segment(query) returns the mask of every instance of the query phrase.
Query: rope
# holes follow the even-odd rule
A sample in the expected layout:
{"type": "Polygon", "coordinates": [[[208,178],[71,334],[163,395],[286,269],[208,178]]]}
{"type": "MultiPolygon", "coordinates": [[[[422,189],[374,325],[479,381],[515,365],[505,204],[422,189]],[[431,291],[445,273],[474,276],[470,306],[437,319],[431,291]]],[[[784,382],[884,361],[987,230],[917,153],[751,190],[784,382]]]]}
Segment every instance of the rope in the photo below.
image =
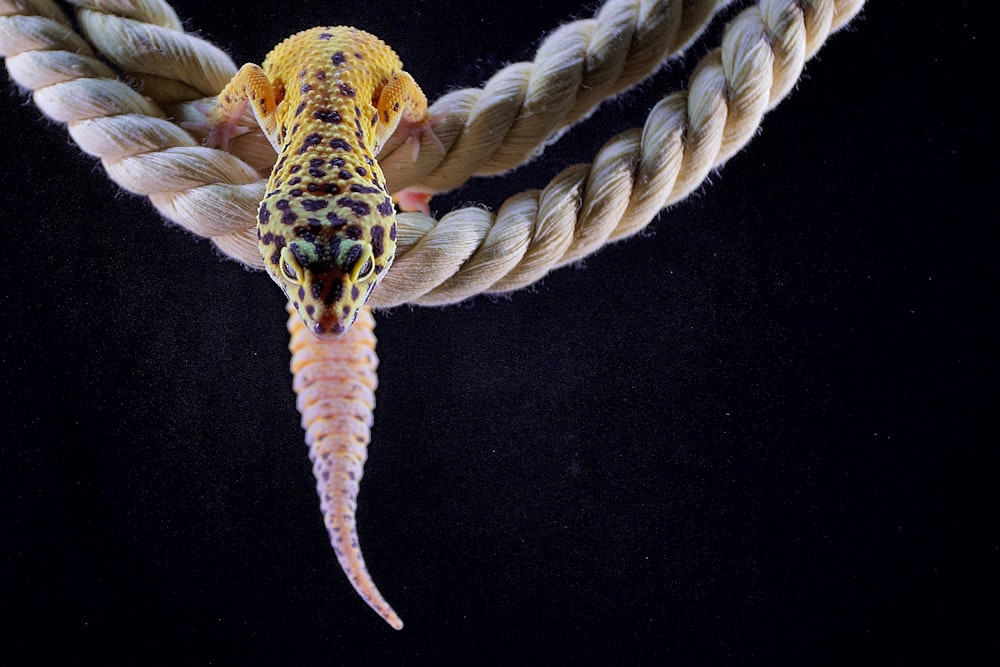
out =
{"type": "Polygon", "coordinates": [[[626,131],[609,140],[599,151],[592,164],[571,166],[556,176],[545,189],[525,192],[507,199],[495,215],[477,208],[459,209],[436,221],[417,214],[399,214],[400,225],[407,235],[400,240],[406,251],[398,256],[389,275],[372,298],[373,306],[388,307],[408,302],[426,305],[441,305],[460,301],[476,294],[512,291],[533,283],[554,268],[577,261],[607,243],[638,233],[663,208],[680,200],[699,186],[706,176],[746,144],[759,127],[763,114],[787,95],[799,77],[805,62],[815,54],[831,32],[843,26],[862,8],[863,0],[816,0],[808,3],[789,0],[764,0],[738,14],[726,27],[721,47],[705,55],[693,71],[687,90],[670,94],[653,107],[643,128],[626,131]]]}
{"type": "MultiPolygon", "coordinates": [[[[602,147],[592,164],[569,167],[547,186],[510,197],[494,215],[475,207],[456,210],[437,221],[418,214],[400,214],[397,259],[371,300],[373,306],[452,303],[481,292],[506,292],[534,282],[550,270],[585,256],[604,244],[636,233],[665,206],[680,200],[754,135],[763,114],[790,91],[806,62],[830,35],[859,12],[864,0],[761,0],[729,21],[720,48],[706,55],[694,70],[687,91],[670,94],[654,107],[643,127],[619,134],[602,147]]],[[[88,153],[100,158],[110,177],[127,190],[148,196],[162,214],[197,234],[210,237],[224,253],[253,266],[261,266],[252,224],[274,154],[258,131],[233,142],[233,154],[205,148],[175,123],[199,118],[190,101],[219,91],[237,69],[225,53],[197,37],[183,32],[174,12],[160,0],[73,0],[84,40],[52,0],[0,0],[0,49],[12,79],[31,92],[45,115],[67,124],[72,138],[88,153]],[[132,86],[119,79],[97,53],[114,65],[132,86]]],[[[542,43],[534,62],[506,66],[482,88],[449,92],[432,106],[435,132],[449,150],[443,157],[428,145],[415,165],[390,147],[379,159],[393,188],[414,187],[434,192],[458,186],[473,174],[497,173],[518,166],[565,128],[590,113],[599,101],[641,80],[696,36],[725,1],[610,0],[595,18],[563,25],[542,43]]]]}
{"type": "MultiPolygon", "coordinates": [[[[371,300],[373,306],[452,303],[481,292],[506,292],[533,283],[554,267],[580,259],[605,244],[638,232],[664,207],[683,198],[752,137],[765,113],[790,91],[805,64],[830,34],[860,10],[864,0],[761,0],[729,21],[720,47],[704,56],[692,73],[687,91],[669,94],[653,108],[643,128],[626,131],[607,141],[590,164],[566,168],[543,190],[531,190],[509,198],[495,215],[477,208],[459,209],[437,220],[418,214],[399,214],[396,262],[371,300]]],[[[222,51],[183,31],[174,12],[160,0],[73,0],[84,40],[52,0],[0,0],[0,49],[13,80],[33,92],[35,102],[50,118],[67,123],[71,135],[84,151],[100,158],[110,176],[124,188],[147,196],[165,216],[214,241],[224,252],[255,266],[260,263],[252,226],[274,154],[258,131],[234,141],[234,155],[202,147],[174,122],[200,119],[189,102],[219,92],[237,68],[222,51]]],[[[609,0],[595,19],[567,24],[545,39],[534,62],[506,66],[483,87],[446,94],[432,108],[436,133],[449,149],[444,157],[425,147],[421,162],[412,165],[389,150],[380,157],[390,183],[435,191],[456,187],[472,175],[502,172],[527,160],[554,135],[591,112],[600,101],[650,74],[667,55],[680,49],[725,2],[609,0]]],[[[371,310],[367,306],[345,338],[332,342],[315,339],[290,307],[291,368],[327,529],[340,564],[361,597],[395,629],[403,624],[372,582],[359,547],[355,516],[357,494],[370,437],[377,362],[371,310]]]]}
{"type": "MultiPolygon", "coordinates": [[[[256,209],[275,155],[259,131],[233,142],[234,156],[203,148],[174,122],[200,119],[189,104],[171,104],[216,94],[237,69],[223,52],[196,36],[184,33],[174,12],[161,0],[73,0],[86,41],[71,31],[69,22],[52,0],[6,0],[0,3],[0,49],[13,80],[35,93],[35,101],[49,117],[68,124],[72,136],[85,151],[101,159],[111,178],[128,191],[148,196],[163,215],[199,235],[211,237],[226,254],[255,267],[261,266],[252,225],[256,209]],[[139,96],[96,58],[91,45],[148,98],[139,96]],[[55,52],[65,62],[50,63],[55,52]]],[[[670,50],[693,38],[723,1],[691,1],[683,12],[678,1],[612,0],[595,20],[577,22],[569,26],[591,26],[595,45],[585,77],[575,77],[597,91],[602,80],[609,92],[626,88],[654,68],[670,50]]],[[[451,143],[482,145],[484,136],[503,139],[509,126],[525,127],[514,122],[519,114],[501,106],[511,99],[504,85],[488,94],[472,89],[453,93],[436,132],[451,143]],[[497,118],[493,124],[480,122],[476,118],[497,118]],[[469,111],[477,111],[469,123],[469,111]]],[[[519,115],[536,115],[540,109],[564,104],[552,96],[565,93],[550,85],[559,75],[550,55],[541,74],[532,78],[532,93],[518,96],[532,103],[519,115]]],[[[530,62],[504,68],[492,81],[501,83],[533,69],[530,62]]],[[[544,126],[532,144],[522,133],[514,136],[524,147],[541,145],[555,129],[544,126]]],[[[559,55],[558,38],[543,43],[542,52],[559,55]]],[[[570,111],[576,116],[587,114],[586,100],[570,111]]],[[[392,184],[402,180],[393,171],[385,169],[392,184]]],[[[475,163],[466,159],[468,175],[475,163]]],[[[438,151],[424,150],[425,159],[438,151]]]]}

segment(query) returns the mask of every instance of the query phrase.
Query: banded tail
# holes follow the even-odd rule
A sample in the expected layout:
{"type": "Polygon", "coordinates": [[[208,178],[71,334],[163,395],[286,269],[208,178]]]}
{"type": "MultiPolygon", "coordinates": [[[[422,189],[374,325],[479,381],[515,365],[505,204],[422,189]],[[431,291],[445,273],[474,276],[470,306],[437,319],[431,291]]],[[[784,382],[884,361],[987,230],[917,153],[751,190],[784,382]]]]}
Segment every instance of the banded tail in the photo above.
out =
{"type": "Polygon", "coordinates": [[[370,308],[364,306],[353,327],[339,340],[321,340],[308,331],[290,303],[288,327],[291,334],[290,349],[292,353],[291,368],[294,375],[294,388],[316,480],[324,521],[340,565],[357,592],[368,605],[395,629],[402,629],[403,623],[378,590],[367,571],[358,540],[355,517],[358,492],[369,441],[375,390],[377,384],[374,321],[370,308]]]}

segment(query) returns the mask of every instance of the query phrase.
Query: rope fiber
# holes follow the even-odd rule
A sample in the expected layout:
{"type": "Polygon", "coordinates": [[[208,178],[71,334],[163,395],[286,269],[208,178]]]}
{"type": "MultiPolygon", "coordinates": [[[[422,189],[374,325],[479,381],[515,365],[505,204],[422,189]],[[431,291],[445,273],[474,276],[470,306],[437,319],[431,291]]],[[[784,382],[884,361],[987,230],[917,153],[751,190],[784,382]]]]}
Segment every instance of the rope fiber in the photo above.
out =
{"type": "MultiPolygon", "coordinates": [[[[859,11],[864,0],[759,0],[728,21],[720,47],[703,56],[691,75],[687,90],[669,94],[653,107],[643,127],[621,132],[601,147],[591,163],[567,167],[542,189],[510,196],[495,214],[471,206],[436,219],[416,213],[398,214],[396,262],[372,297],[370,306],[453,303],[482,292],[506,292],[531,284],[557,266],[576,261],[608,243],[637,233],[666,206],[682,199],[753,136],[764,114],[790,91],[807,61],[831,33],[859,11]]],[[[147,196],[164,216],[213,241],[227,254],[252,266],[261,266],[255,235],[256,209],[276,155],[257,130],[233,141],[232,153],[207,148],[178,124],[203,117],[196,105],[219,92],[237,69],[226,53],[183,30],[175,13],[160,0],[72,0],[80,33],[52,0],[0,0],[0,50],[11,76],[49,117],[65,124],[81,149],[100,159],[110,177],[127,190],[147,196]]],[[[497,174],[522,164],[603,101],[650,75],[668,57],[679,54],[727,1],[610,0],[593,19],[564,24],[543,41],[533,62],[507,65],[480,89],[462,89],[443,96],[431,108],[434,131],[447,149],[444,154],[426,145],[415,163],[392,141],[379,157],[391,188],[435,193],[457,187],[474,175],[497,174]]],[[[340,565],[362,599],[396,630],[404,624],[373,583],[361,554],[355,512],[373,415],[377,360],[370,307],[364,309],[356,325],[340,340],[322,341],[311,334],[290,305],[291,367],[325,522],[340,565]]]]}
{"type": "MultiPolygon", "coordinates": [[[[643,127],[620,133],[605,144],[589,164],[569,166],[543,188],[510,196],[494,214],[476,207],[460,208],[437,220],[415,212],[398,214],[399,242],[395,264],[369,302],[375,307],[449,304],[482,293],[508,292],[531,284],[549,272],[641,230],[663,208],[682,199],[754,136],[764,114],[790,92],[805,65],[830,35],[860,11],[864,0],[761,0],[735,15],[725,27],[721,46],[706,54],[693,70],[686,90],[670,93],[653,107],[643,127]]],[[[195,105],[219,92],[237,69],[225,52],[183,29],[174,11],[161,0],[72,0],[80,33],[53,0],[0,0],[0,50],[12,79],[29,92],[44,114],[65,125],[83,151],[100,159],[110,177],[128,191],[146,196],[164,216],[198,235],[211,238],[224,253],[248,265],[261,268],[254,229],[255,215],[275,154],[259,130],[234,140],[231,153],[207,148],[178,123],[201,118],[195,105]]],[[[681,54],[728,0],[609,0],[593,18],[564,24],[542,42],[533,61],[505,66],[481,88],[454,90],[431,106],[434,131],[448,150],[443,154],[426,144],[415,163],[410,152],[391,140],[379,158],[392,191],[409,188],[434,193],[456,188],[474,175],[498,174],[524,163],[564,130],[591,113],[602,100],[617,94],[652,74],[667,58],[681,54]]]]}

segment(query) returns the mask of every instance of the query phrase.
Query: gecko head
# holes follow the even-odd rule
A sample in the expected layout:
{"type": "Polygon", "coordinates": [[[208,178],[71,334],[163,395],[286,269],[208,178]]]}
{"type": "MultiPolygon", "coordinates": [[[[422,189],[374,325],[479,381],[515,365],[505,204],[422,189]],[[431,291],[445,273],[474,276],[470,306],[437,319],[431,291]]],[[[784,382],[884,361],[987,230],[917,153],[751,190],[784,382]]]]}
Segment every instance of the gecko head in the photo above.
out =
{"type": "Polygon", "coordinates": [[[309,330],[322,339],[335,339],[344,335],[357,318],[358,314],[391,262],[391,255],[375,257],[371,243],[332,233],[326,240],[322,238],[294,240],[270,255],[271,261],[265,261],[269,274],[282,288],[309,330]]]}

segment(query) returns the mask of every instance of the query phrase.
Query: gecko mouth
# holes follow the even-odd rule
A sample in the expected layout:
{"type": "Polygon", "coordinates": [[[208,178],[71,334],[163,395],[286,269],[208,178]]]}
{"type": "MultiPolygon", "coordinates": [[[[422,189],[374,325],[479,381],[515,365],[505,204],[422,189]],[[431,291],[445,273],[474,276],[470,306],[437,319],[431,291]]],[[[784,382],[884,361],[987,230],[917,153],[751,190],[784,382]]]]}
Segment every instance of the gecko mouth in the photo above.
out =
{"type": "Polygon", "coordinates": [[[342,324],[335,322],[325,323],[321,321],[315,321],[311,323],[311,330],[316,336],[324,340],[335,340],[343,336],[346,331],[346,327],[342,324]]]}
{"type": "Polygon", "coordinates": [[[335,303],[328,306],[316,304],[296,304],[300,316],[310,331],[319,338],[325,340],[334,340],[343,336],[348,330],[352,323],[351,312],[348,306],[335,303]]]}

